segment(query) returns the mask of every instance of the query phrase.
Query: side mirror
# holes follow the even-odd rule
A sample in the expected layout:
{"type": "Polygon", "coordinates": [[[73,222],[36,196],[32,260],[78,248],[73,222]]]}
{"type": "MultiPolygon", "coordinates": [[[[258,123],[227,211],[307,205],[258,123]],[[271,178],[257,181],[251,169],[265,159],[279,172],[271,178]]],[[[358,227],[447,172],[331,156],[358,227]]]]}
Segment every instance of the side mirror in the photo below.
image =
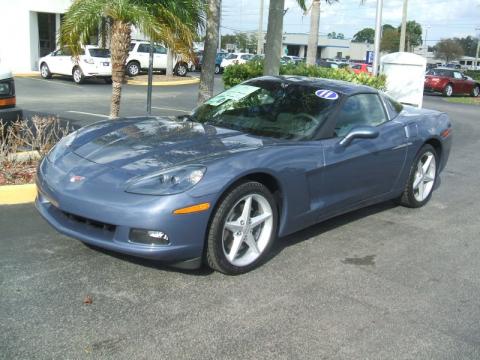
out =
{"type": "Polygon", "coordinates": [[[379,136],[379,132],[377,128],[372,126],[359,126],[352,128],[346,135],[339,143],[341,146],[345,147],[349,146],[352,141],[357,138],[375,138],[379,136]]]}

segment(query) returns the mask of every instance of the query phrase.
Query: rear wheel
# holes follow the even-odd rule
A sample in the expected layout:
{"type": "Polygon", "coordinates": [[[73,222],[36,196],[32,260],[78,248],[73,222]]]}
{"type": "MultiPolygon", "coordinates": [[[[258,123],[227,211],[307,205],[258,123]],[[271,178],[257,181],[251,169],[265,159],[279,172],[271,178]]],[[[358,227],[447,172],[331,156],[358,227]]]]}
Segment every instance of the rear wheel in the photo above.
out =
{"type": "Polygon", "coordinates": [[[52,75],[47,64],[43,62],[40,68],[40,73],[43,79],[49,79],[53,76],[52,75]]]}
{"type": "Polygon", "coordinates": [[[470,94],[473,97],[478,97],[480,94],[480,87],[479,85],[475,85],[470,94]]]}
{"type": "Polygon", "coordinates": [[[112,78],[110,77],[105,77],[104,80],[106,84],[112,84],[112,78]]]}
{"type": "Polygon", "coordinates": [[[453,88],[451,84],[447,84],[443,90],[443,95],[447,97],[451,97],[453,94],[453,88]]]}
{"type": "Polygon", "coordinates": [[[177,76],[185,77],[187,73],[188,72],[188,68],[186,64],[182,63],[181,63],[179,64],[178,64],[175,70],[175,74],[176,72],[177,76]]]}
{"type": "Polygon", "coordinates": [[[72,77],[73,75],[73,79],[76,84],[82,84],[84,81],[84,76],[82,70],[81,71],[80,67],[76,66],[73,70],[72,77]]]}
{"type": "Polygon", "coordinates": [[[274,241],[277,233],[278,212],[275,201],[271,193],[263,184],[256,182],[244,182],[233,189],[224,197],[214,214],[208,231],[206,259],[210,267],[223,273],[233,275],[245,273],[255,268],[263,261],[274,241]]]}
{"type": "Polygon", "coordinates": [[[437,168],[438,158],[435,149],[430,145],[426,143],[420,150],[415,159],[411,168],[409,177],[403,193],[397,201],[400,204],[407,207],[416,208],[423,206],[430,200],[437,177],[437,168]]]}

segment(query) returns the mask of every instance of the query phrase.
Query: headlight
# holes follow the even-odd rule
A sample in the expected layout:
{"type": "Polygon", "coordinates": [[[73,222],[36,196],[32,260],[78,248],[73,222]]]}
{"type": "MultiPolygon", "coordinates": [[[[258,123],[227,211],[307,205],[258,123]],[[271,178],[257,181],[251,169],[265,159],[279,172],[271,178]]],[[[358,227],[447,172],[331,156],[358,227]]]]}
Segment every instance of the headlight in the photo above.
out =
{"type": "Polygon", "coordinates": [[[49,152],[47,155],[47,159],[52,162],[55,162],[59,157],[65,153],[68,147],[72,144],[75,139],[77,132],[75,131],[62,138],[49,152]]]}
{"type": "Polygon", "coordinates": [[[127,185],[126,192],[138,194],[153,195],[168,195],[177,194],[188,190],[197,184],[203,177],[206,171],[206,167],[199,165],[186,165],[159,172],[146,176],[132,179],[127,185]]]}

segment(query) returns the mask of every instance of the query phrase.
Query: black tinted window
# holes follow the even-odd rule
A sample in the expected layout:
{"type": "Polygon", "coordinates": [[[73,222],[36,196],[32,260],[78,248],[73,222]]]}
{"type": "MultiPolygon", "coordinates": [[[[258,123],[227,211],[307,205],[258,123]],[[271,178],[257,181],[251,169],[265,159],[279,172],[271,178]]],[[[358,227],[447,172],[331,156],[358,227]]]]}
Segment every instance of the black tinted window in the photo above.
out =
{"type": "Polygon", "coordinates": [[[137,51],[140,52],[145,53],[149,53],[150,51],[150,45],[148,44],[140,44],[137,51]]]}
{"type": "Polygon", "coordinates": [[[92,49],[89,49],[90,56],[95,57],[105,58],[109,58],[110,56],[110,50],[108,49],[96,49],[90,48],[92,49]]]}
{"type": "Polygon", "coordinates": [[[345,136],[353,127],[364,125],[377,126],[387,122],[387,117],[380,99],[378,95],[374,94],[360,94],[349,97],[342,106],[337,117],[335,132],[336,136],[341,137],[345,136]]]}
{"type": "Polygon", "coordinates": [[[389,96],[385,94],[382,94],[388,112],[391,119],[395,118],[403,109],[403,105],[395,100],[389,96]]]}

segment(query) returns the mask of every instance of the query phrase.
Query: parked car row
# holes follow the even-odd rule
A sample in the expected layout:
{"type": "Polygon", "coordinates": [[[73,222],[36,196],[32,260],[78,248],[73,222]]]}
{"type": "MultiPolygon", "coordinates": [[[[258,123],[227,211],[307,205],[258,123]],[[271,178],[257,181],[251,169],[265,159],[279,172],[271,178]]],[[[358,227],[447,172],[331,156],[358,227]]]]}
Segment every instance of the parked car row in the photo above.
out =
{"type": "MultiPolygon", "coordinates": [[[[75,83],[79,84],[83,83],[86,78],[102,78],[107,83],[112,83],[111,57],[109,49],[104,49],[97,46],[87,45],[81,51],[78,57],[73,57],[72,51],[67,47],[58,49],[43,57],[39,61],[39,67],[41,76],[46,79],[51,78],[53,74],[72,76],[75,83]]],[[[150,43],[146,41],[131,41],[129,55],[126,62],[126,71],[129,76],[138,76],[142,70],[148,69],[149,63],[150,43]]],[[[166,71],[167,65],[167,49],[161,45],[155,44],[153,48],[153,67],[155,71],[166,71]]],[[[189,64],[178,57],[174,57],[174,73],[178,76],[187,76],[189,64]]]]}

